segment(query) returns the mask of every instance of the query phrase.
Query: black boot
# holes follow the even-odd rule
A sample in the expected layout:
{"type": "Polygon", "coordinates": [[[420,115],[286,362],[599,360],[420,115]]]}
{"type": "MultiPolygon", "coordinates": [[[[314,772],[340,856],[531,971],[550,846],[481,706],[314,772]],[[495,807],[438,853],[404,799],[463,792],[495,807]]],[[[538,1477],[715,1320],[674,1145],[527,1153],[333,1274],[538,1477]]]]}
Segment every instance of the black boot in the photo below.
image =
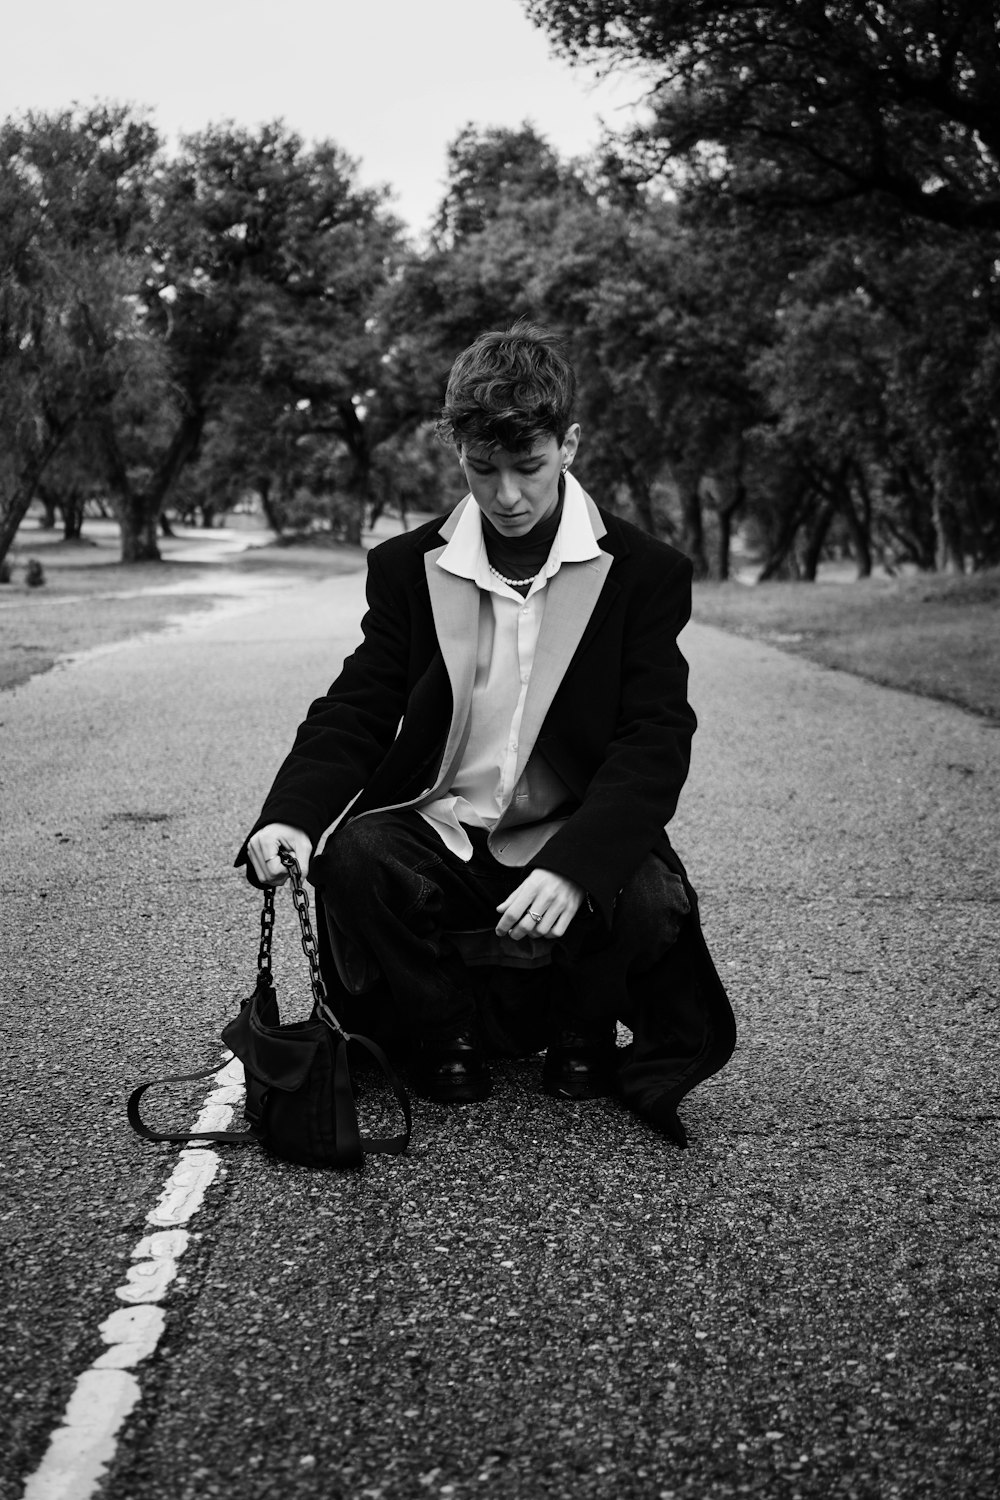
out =
{"type": "Polygon", "coordinates": [[[585,1099],[601,1097],[611,1093],[616,1055],[616,1028],[612,1022],[595,1026],[559,1029],[553,1036],[546,1053],[542,1077],[543,1091],[551,1096],[573,1099],[585,1099]]]}
{"type": "Polygon", "coordinates": [[[424,1097],[434,1102],[458,1104],[480,1102],[489,1097],[492,1084],[485,1055],[472,1031],[461,1031],[453,1034],[419,1042],[413,1047],[411,1058],[413,1088],[424,1097]]]}

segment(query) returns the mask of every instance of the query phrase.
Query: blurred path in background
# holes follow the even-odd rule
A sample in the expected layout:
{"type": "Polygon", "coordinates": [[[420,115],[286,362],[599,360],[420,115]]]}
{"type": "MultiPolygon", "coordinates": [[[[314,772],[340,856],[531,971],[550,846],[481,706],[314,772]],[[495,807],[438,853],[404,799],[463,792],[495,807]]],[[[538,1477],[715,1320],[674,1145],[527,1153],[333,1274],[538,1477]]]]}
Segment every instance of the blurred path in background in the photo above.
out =
{"type": "MultiPolygon", "coordinates": [[[[708,939],[731,991],[742,1038],[732,1065],[682,1106],[693,1146],[682,1154],[608,1100],[566,1106],[539,1094],[539,1059],[499,1066],[492,1100],[460,1111],[415,1101],[414,1149],[406,1159],[374,1158],[363,1174],[317,1174],[224,1147],[171,1282],[134,1325],[162,1324],[153,1350],[131,1361],[140,1393],[108,1453],[110,1500],[492,1497],[986,1497],[997,1490],[997,941],[1000,736],[987,720],[819,668],[752,642],[691,626],[685,637],[701,731],[674,835],[701,895],[708,939]]],[[[4,1390],[0,1500],[22,1495],[78,1382],[105,1347],[98,1326],[125,1304],[117,1294],[178,1156],[132,1137],[123,1101],[140,1078],[204,1066],[254,977],[259,899],[229,864],[309,700],[331,680],[357,636],[364,582],[361,573],[258,594],[171,632],[90,652],[0,699],[3,758],[3,1012],[8,1036],[4,1390]]],[[[304,1014],[307,985],[290,908],[279,912],[278,994],[304,1014]]],[[[193,1120],[208,1088],[160,1108],[163,1123],[193,1120]]]]}

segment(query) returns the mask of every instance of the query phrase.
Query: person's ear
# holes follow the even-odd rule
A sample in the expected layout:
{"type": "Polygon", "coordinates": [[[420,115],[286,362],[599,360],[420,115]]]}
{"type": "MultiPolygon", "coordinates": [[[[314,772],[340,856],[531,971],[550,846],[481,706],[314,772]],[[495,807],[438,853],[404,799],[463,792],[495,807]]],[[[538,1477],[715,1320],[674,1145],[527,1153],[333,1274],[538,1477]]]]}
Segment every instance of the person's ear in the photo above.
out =
{"type": "Polygon", "coordinates": [[[563,473],[570,467],[577,452],[581,435],[580,424],[574,423],[567,430],[561,445],[561,461],[563,473]]]}

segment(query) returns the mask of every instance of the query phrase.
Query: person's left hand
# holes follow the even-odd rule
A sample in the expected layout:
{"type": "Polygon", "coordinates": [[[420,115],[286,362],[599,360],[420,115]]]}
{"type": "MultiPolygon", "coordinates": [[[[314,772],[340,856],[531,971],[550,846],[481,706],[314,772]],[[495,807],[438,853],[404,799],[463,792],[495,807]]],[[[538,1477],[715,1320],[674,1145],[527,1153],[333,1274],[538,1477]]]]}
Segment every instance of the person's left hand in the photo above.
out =
{"type": "Polygon", "coordinates": [[[563,937],[586,896],[584,888],[567,877],[542,869],[533,869],[497,909],[502,914],[495,930],[498,936],[508,935],[518,941],[530,935],[551,939],[563,937]]]}

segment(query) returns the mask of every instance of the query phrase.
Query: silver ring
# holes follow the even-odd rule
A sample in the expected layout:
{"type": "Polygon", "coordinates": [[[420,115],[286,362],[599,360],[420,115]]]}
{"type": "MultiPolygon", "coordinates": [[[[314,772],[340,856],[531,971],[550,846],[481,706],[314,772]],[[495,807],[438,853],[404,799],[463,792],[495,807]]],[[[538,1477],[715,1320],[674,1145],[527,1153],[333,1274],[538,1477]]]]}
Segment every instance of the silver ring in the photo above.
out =
{"type": "Polygon", "coordinates": [[[526,914],[536,923],[540,921],[543,915],[535,912],[529,909],[526,914]]]}

